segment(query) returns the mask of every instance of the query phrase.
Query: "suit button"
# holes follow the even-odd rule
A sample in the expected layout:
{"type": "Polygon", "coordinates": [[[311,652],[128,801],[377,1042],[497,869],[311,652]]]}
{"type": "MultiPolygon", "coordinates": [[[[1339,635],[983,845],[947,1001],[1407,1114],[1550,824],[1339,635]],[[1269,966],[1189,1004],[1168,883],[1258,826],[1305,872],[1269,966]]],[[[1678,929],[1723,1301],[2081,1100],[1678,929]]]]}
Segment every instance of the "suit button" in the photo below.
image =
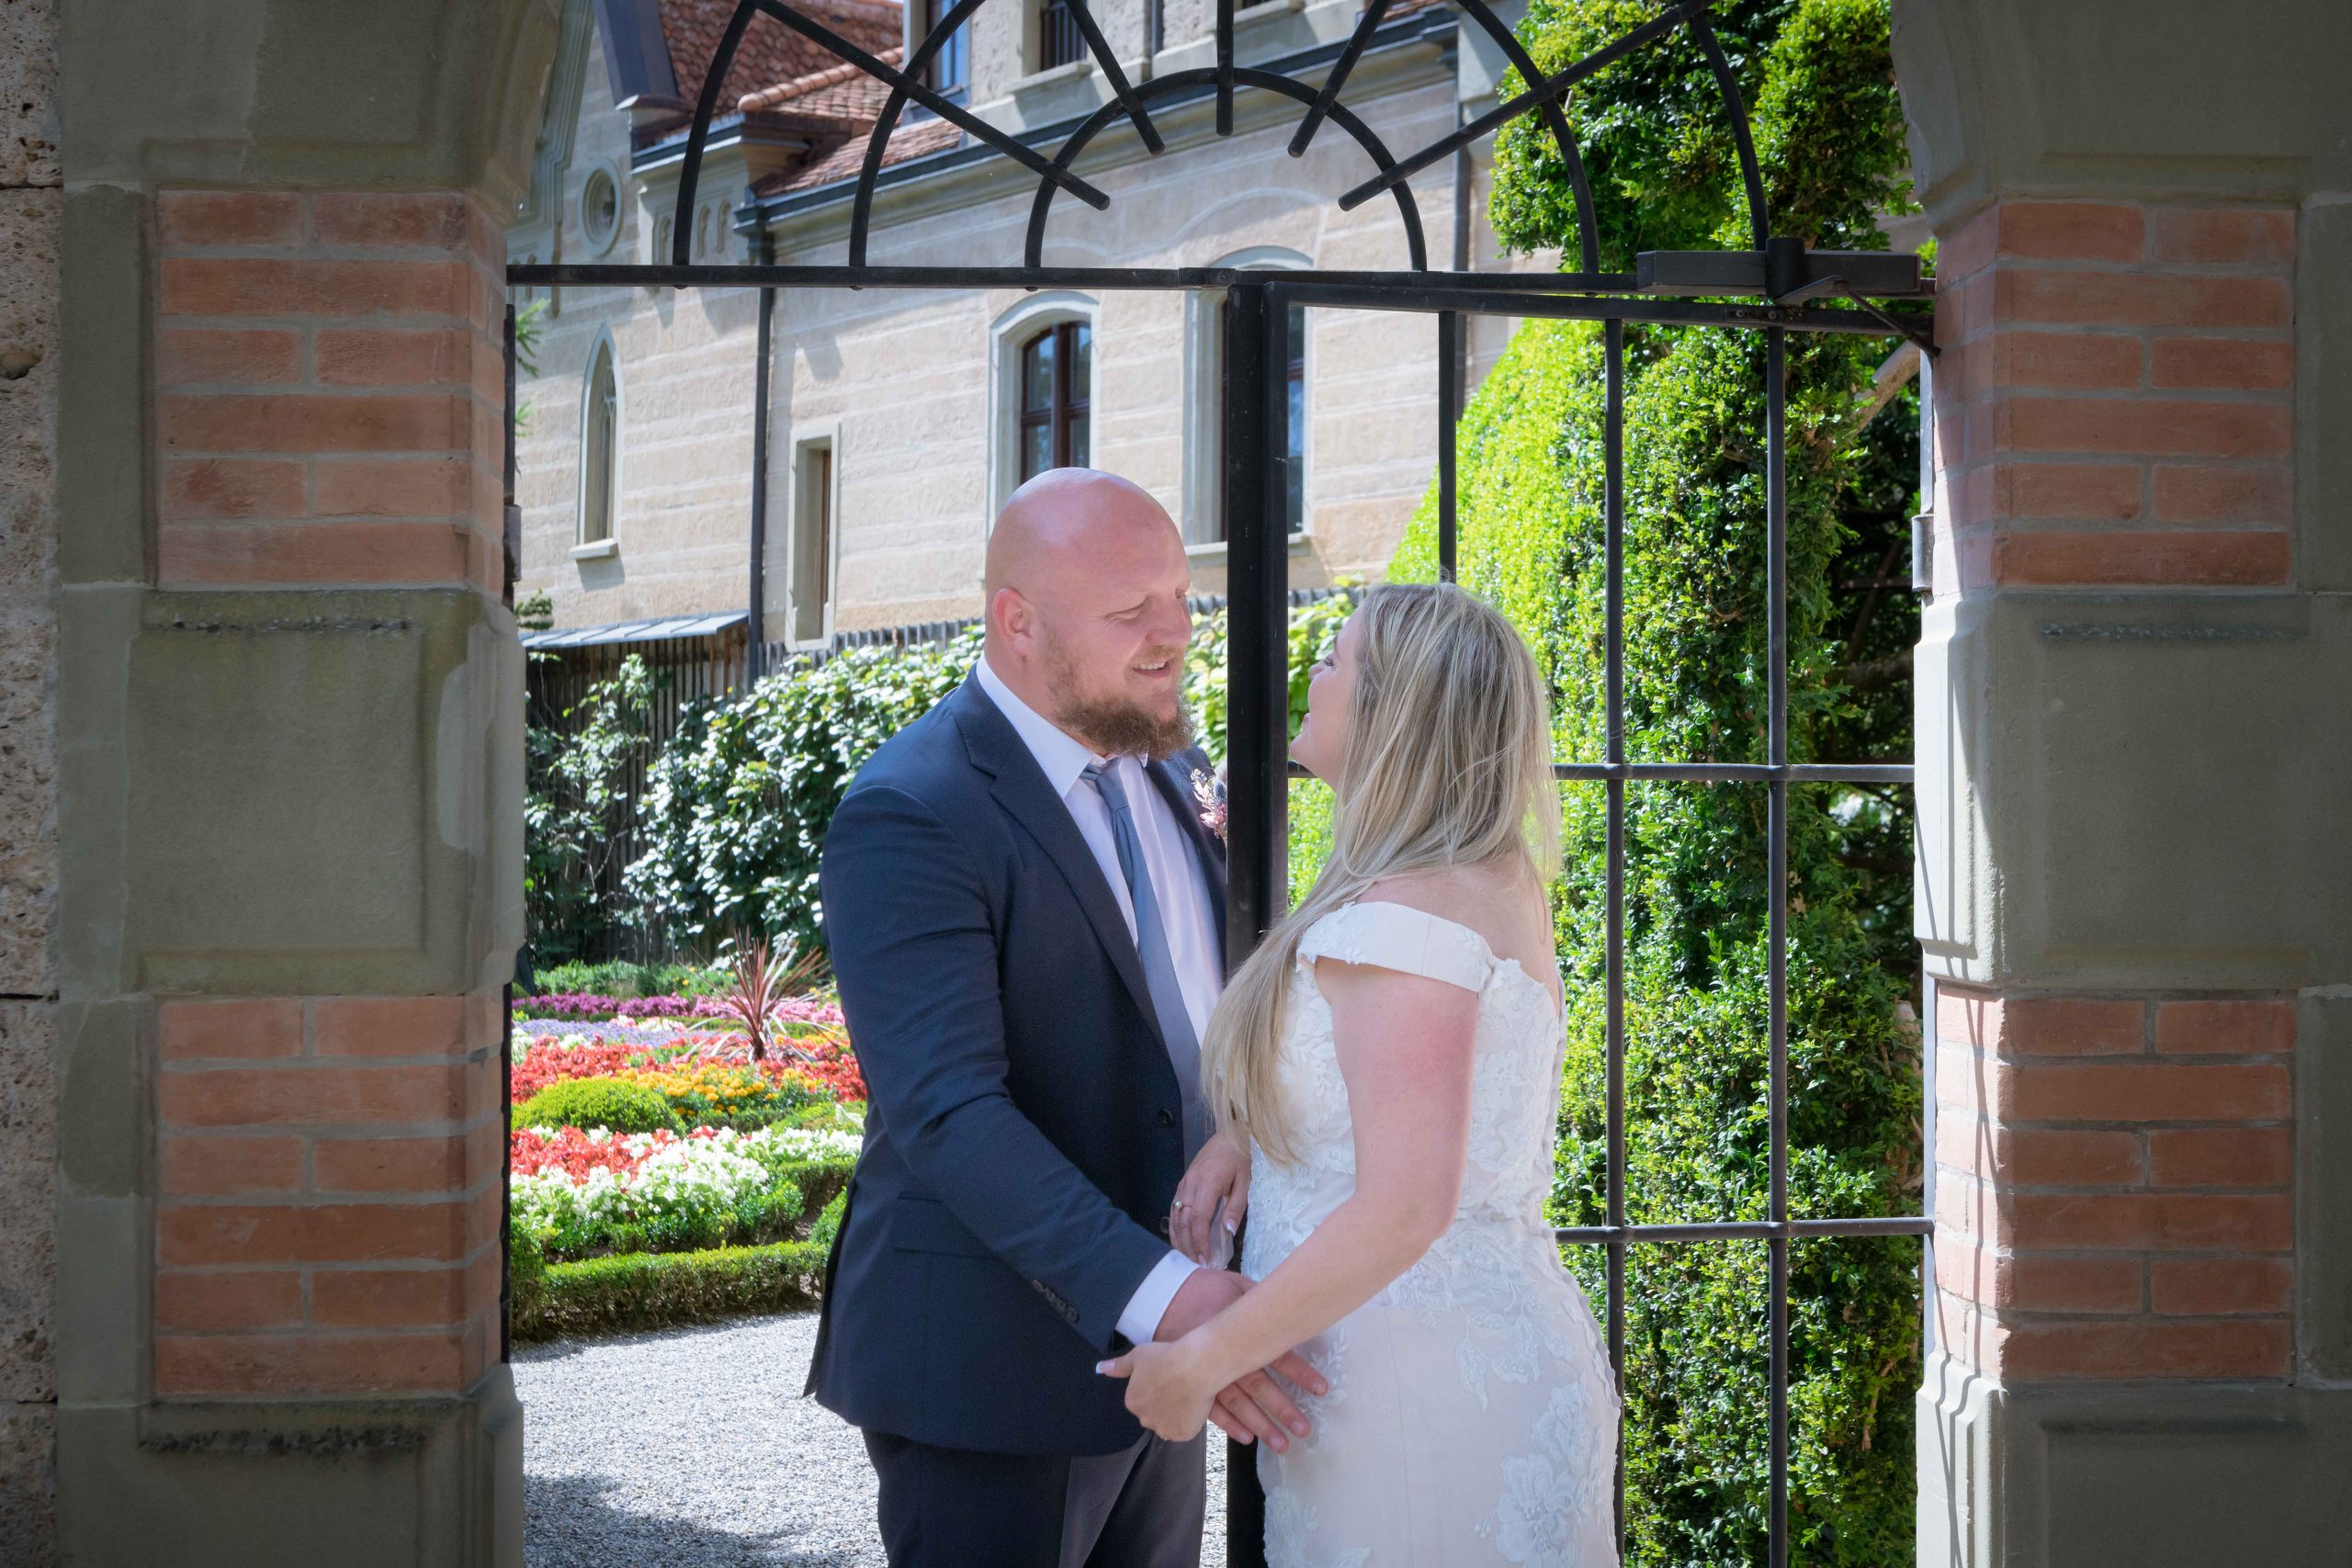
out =
{"type": "Polygon", "coordinates": [[[1163,1127],[1174,1127],[1177,1123],[1177,1119],[1175,1114],[1172,1111],[1163,1108],[1158,1113],[1159,1123],[1163,1127]]]}

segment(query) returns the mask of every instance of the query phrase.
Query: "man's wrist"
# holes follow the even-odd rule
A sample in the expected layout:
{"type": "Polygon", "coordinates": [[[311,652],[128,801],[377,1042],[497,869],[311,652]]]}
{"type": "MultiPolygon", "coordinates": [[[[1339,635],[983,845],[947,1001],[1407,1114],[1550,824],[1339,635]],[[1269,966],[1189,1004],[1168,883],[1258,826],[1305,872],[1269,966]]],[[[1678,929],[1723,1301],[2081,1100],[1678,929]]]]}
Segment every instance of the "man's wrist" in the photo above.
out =
{"type": "Polygon", "coordinates": [[[1158,1262],[1137,1288],[1116,1321],[1117,1331],[1132,1344],[1152,1343],[1169,1306],[1182,1286],[1201,1265],[1171,1249],[1158,1262]]]}

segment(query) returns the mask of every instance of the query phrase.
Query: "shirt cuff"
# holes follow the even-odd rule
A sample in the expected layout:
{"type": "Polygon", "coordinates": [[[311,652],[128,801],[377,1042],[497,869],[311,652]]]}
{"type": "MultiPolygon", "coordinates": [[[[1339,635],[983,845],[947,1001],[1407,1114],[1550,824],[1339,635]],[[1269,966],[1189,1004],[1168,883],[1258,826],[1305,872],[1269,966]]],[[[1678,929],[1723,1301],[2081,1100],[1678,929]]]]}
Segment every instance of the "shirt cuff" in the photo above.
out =
{"type": "Polygon", "coordinates": [[[1182,1285],[1200,1265],[1172,1249],[1159,1262],[1134,1293],[1116,1323],[1117,1331],[1133,1345],[1151,1343],[1166,1310],[1182,1285]]]}

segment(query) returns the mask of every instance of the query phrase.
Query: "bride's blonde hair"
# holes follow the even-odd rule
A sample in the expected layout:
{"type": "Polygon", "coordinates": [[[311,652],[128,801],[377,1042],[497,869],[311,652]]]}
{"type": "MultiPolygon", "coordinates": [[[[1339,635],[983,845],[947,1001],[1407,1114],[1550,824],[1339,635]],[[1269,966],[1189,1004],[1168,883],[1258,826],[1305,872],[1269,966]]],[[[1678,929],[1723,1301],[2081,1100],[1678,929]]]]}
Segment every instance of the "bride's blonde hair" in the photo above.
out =
{"type": "Polygon", "coordinates": [[[1209,1021],[1202,1055],[1203,1086],[1221,1126],[1247,1134],[1281,1165],[1296,1157],[1272,1084],[1291,975],[1301,934],[1317,919],[1385,878],[1517,854],[1547,884],[1558,869],[1561,830],[1559,798],[1551,770],[1551,715],[1526,644],[1499,612],[1455,586],[1388,584],[1372,590],[1355,613],[1357,664],[1345,753],[1340,763],[1330,853],[1311,890],[1233,976],[1209,1021]]]}

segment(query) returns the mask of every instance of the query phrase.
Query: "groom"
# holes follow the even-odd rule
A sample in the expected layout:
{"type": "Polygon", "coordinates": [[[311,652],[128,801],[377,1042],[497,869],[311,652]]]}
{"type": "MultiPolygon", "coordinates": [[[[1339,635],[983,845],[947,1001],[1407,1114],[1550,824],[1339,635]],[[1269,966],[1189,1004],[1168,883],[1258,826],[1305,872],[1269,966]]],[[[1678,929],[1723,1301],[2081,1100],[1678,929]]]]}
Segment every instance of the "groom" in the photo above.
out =
{"type": "MultiPolygon", "coordinates": [[[[808,1393],[862,1429],[879,1480],[879,1530],[895,1568],[1197,1568],[1204,1523],[1204,1446],[1146,1435],[1094,1363],[1135,1341],[1176,1339],[1249,1288],[1240,1274],[1200,1268],[1169,1247],[1167,1218],[1179,1179],[1214,1125],[1198,1089],[1199,1043],[1222,981],[1223,849],[1202,827],[1191,781],[1205,765],[1180,697],[1190,629],[1188,562],[1176,526],[1145,491],[1106,473],[1058,468],[1023,484],[994,523],[986,558],[986,652],[969,678],[862,767],[829,829],[820,882],[831,962],[870,1097],[865,1143],[829,1268],[808,1393]]],[[[1308,1429],[1293,1402],[1262,1370],[1219,1395],[1216,1423],[1237,1438],[1285,1446],[1308,1429]]],[[[1313,1393],[1323,1381],[1294,1353],[1273,1369],[1313,1393]]]]}

